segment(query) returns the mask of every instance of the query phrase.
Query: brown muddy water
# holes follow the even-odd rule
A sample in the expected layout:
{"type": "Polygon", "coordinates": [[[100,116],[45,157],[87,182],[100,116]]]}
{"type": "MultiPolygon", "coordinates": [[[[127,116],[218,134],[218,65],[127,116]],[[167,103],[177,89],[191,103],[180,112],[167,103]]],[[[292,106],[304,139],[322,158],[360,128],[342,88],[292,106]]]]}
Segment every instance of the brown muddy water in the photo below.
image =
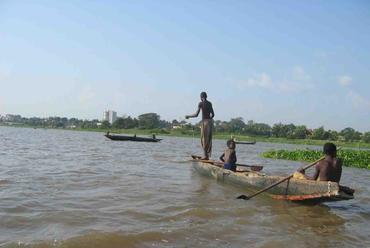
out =
{"type": "MultiPolygon", "coordinates": [[[[199,139],[166,137],[159,143],[114,142],[106,139],[102,133],[0,127],[0,247],[193,247],[370,247],[370,170],[344,168],[342,183],[356,189],[355,199],[315,206],[306,206],[283,201],[272,200],[267,196],[260,196],[248,201],[236,200],[236,196],[246,192],[240,188],[223,184],[197,174],[188,160],[191,153],[200,153],[199,139]]],[[[254,145],[237,145],[238,162],[264,165],[266,173],[285,175],[295,170],[302,163],[259,158],[259,154],[268,149],[306,147],[280,144],[258,143],[254,145]]],[[[225,145],[225,141],[215,139],[213,158],[218,158],[225,145]]]]}

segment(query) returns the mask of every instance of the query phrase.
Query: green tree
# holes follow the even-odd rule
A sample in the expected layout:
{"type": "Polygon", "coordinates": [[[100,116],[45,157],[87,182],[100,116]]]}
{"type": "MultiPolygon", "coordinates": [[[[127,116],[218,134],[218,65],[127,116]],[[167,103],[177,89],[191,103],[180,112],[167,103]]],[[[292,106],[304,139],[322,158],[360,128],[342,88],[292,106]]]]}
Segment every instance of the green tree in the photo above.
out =
{"type": "Polygon", "coordinates": [[[119,118],[114,122],[112,126],[115,128],[122,129],[128,129],[137,128],[138,126],[138,120],[136,119],[134,119],[129,116],[127,117],[121,117],[119,118]]]}
{"type": "Polygon", "coordinates": [[[268,124],[262,123],[256,123],[251,120],[249,120],[246,125],[244,129],[244,133],[246,134],[255,135],[270,136],[271,134],[271,128],[268,124]]]}
{"type": "Polygon", "coordinates": [[[86,120],[82,121],[81,126],[83,128],[95,128],[99,125],[97,124],[100,123],[97,119],[93,120],[86,120]]]}
{"type": "Polygon", "coordinates": [[[160,120],[159,123],[159,127],[163,129],[167,129],[172,127],[172,124],[169,122],[165,120],[160,120]]]}
{"type": "Polygon", "coordinates": [[[278,124],[274,124],[272,128],[272,135],[276,137],[281,137],[282,128],[283,124],[281,123],[276,123],[278,124]]]}
{"type": "Polygon", "coordinates": [[[289,133],[290,138],[297,139],[305,139],[307,136],[308,132],[306,126],[302,125],[303,126],[296,126],[292,133],[289,133]]]}
{"type": "Polygon", "coordinates": [[[328,139],[332,141],[337,141],[339,138],[339,133],[337,131],[333,130],[328,130],[328,139]]]}
{"type": "Polygon", "coordinates": [[[160,126],[160,117],[158,114],[154,113],[146,113],[139,116],[138,115],[138,120],[139,128],[146,129],[150,129],[159,128],[160,126]]]}
{"type": "Polygon", "coordinates": [[[171,126],[179,126],[180,123],[175,119],[174,119],[171,124],[173,125],[171,126]]]}
{"type": "Polygon", "coordinates": [[[272,135],[276,137],[291,137],[291,139],[294,135],[294,131],[296,127],[294,124],[287,124],[277,123],[279,124],[274,124],[272,128],[272,135]]]}
{"type": "Polygon", "coordinates": [[[119,117],[112,125],[112,127],[117,129],[121,129],[125,128],[125,122],[124,118],[119,117]]]}
{"type": "Polygon", "coordinates": [[[138,126],[138,120],[136,118],[132,118],[129,116],[126,118],[124,118],[124,128],[126,129],[137,128],[138,126]]]}
{"type": "Polygon", "coordinates": [[[111,126],[109,122],[110,121],[103,121],[100,127],[100,128],[105,129],[112,127],[111,126]]]}
{"type": "Polygon", "coordinates": [[[353,128],[348,127],[344,129],[340,132],[340,135],[344,137],[345,141],[357,141],[361,139],[361,133],[354,130],[353,128]]]}
{"type": "Polygon", "coordinates": [[[225,121],[217,120],[214,123],[215,127],[215,131],[220,132],[228,132],[229,130],[229,123],[225,121]]]}
{"type": "Polygon", "coordinates": [[[370,143],[370,132],[365,132],[362,137],[362,140],[366,143],[370,143]]]}
{"type": "Polygon", "coordinates": [[[75,125],[77,127],[81,126],[82,122],[83,121],[76,118],[72,118],[68,120],[69,125],[75,125]]]}
{"type": "Polygon", "coordinates": [[[62,120],[61,121],[63,125],[63,127],[66,127],[68,124],[68,118],[64,117],[60,119],[62,120]]]}
{"type": "Polygon", "coordinates": [[[245,124],[242,117],[236,117],[238,118],[234,118],[230,120],[229,124],[229,128],[231,132],[242,132],[243,128],[244,130],[245,124]]]}
{"type": "Polygon", "coordinates": [[[327,140],[329,137],[329,133],[326,131],[325,130],[323,126],[322,126],[318,128],[313,130],[313,132],[311,136],[311,139],[320,140],[327,140]]]}
{"type": "Polygon", "coordinates": [[[255,123],[253,126],[253,131],[255,135],[257,135],[270,136],[271,134],[271,126],[267,124],[263,123],[255,123]]]}

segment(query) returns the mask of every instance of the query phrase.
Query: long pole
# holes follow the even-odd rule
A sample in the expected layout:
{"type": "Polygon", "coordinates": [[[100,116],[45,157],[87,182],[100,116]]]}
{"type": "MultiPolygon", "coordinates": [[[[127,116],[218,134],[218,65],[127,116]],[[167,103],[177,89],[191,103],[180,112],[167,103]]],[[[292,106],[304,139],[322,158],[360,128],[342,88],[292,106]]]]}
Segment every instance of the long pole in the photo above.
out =
{"type": "MultiPolygon", "coordinates": [[[[276,186],[293,177],[293,174],[292,174],[288,176],[269,186],[264,188],[249,196],[243,195],[238,196],[237,199],[241,199],[248,200],[270,189],[276,186]]],[[[305,170],[311,167],[322,160],[325,159],[325,156],[324,156],[319,159],[311,163],[303,168],[302,170],[305,170]]]]}

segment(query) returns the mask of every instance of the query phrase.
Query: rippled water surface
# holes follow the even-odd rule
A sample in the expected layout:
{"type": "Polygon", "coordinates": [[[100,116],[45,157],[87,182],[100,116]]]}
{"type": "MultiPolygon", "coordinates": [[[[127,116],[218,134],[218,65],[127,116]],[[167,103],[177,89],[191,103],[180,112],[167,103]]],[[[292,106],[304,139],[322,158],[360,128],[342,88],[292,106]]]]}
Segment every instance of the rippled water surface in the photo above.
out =
{"type": "MultiPolygon", "coordinates": [[[[235,196],[246,192],[240,188],[219,183],[213,179],[197,175],[189,161],[189,154],[201,152],[198,139],[166,137],[159,143],[114,142],[106,139],[102,133],[0,127],[0,246],[13,247],[200,247],[370,247],[370,171],[353,168],[344,168],[341,183],[356,189],[356,199],[315,206],[307,206],[276,200],[261,196],[248,201],[236,200],[235,196]]],[[[258,143],[254,145],[239,145],[237,149],[238,161],[251,164],[263,164],[265,173],[286,175],[302,164],[297,162],[277,161],[260,158],[259,153],[272,148],[298,148],[307,147],[280,144],[258,143]]],[[[224,147],[225,141],[215,139],[213,157],[217,159],[224,147]]]]}

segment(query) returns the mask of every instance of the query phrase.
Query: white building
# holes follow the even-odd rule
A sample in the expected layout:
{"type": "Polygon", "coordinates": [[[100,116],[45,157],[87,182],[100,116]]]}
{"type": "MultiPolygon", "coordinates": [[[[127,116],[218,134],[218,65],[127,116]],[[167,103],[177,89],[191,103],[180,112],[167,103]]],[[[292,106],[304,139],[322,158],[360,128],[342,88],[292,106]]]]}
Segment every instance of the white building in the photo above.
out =
{"type": "Polygon", "coordinates": [[[116,121],[117,117],[117,112],[110,110],[106,110],[108,111],[104,111],[103,117],[103,121],[107,121],[111,124],[112,124],[116,121]]]}

